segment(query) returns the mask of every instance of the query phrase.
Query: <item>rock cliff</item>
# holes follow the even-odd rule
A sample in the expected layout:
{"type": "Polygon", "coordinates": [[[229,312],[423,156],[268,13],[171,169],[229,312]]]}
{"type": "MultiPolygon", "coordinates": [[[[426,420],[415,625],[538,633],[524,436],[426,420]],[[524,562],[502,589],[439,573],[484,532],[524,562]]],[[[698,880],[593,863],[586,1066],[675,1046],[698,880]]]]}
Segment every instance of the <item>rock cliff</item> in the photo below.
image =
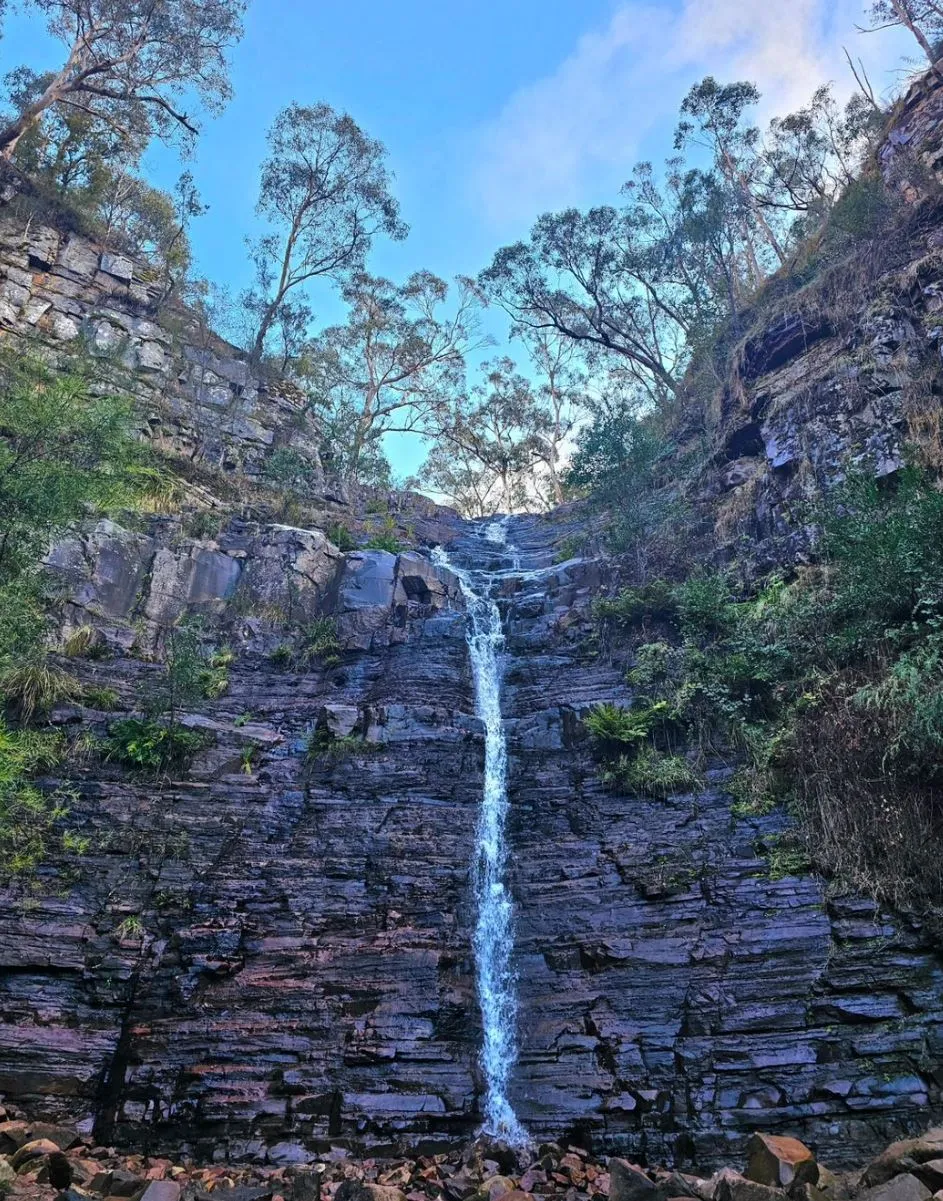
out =
{"type": "MultiPolygon", "coordinates": [[[[87,683],[119,693],[118,713],[63,706],[53,720],[72,737],[73,819],[93,840],[86,856],[49,865],[35,894],[5,893],[0,908],[0,1090],[34,1112],[93,1124],[101,1138],[249,1157],[281,1143],[314,1148],[340,1140],[376,1145],[469,1136],[479,1116],[478,1020],[471,955],[471,860],[482,781],[482,733],[471,695],[462,600],[455,578],[420,553],[340,552],[319,532],[232,522],[214,541],[187,539],[173,520],[159,520],[144,534],[101,522],[51,552],[67,628],[93,624],[103,640],[96,658],[69,661],[87,683]],[[189,771],[166,779],[132,774],[78,739],[77,731],[102,734],[157,673],[161,631],[184,612],[200,614],[235,651],[226,694],[181,720],[211,736],[189,771]],[[337,620],[339,660],[286,667],[276,652],[302,623],[327,613],[337,620]]],[[[660,801],[616,796],[598,784],[579,718],[592,703],[626,698],[621,674],[586,655],[589,603],[607,565],[579,559],[553,566],[554,546],[566,527],[537,518],[512,519],[508,530],[523,567],[482,538],[481,529],[441,512],[425,538],[449,543],[455,563],[499,568],[508,647],[504,702],[511,759],[511,885],[517,908],[521,1057],[511,1087],[521,1118],[535,1131],[659,1159],[719,1163],[752,1128],[798,1132],[836,1164],[925,1119],[940,1104],[943,966],[919,934],[859,898],[828,896],[813,876],[770,880],[762,849],[783,818],[733,822],[719,764],[707,792],[660,801]]]]}

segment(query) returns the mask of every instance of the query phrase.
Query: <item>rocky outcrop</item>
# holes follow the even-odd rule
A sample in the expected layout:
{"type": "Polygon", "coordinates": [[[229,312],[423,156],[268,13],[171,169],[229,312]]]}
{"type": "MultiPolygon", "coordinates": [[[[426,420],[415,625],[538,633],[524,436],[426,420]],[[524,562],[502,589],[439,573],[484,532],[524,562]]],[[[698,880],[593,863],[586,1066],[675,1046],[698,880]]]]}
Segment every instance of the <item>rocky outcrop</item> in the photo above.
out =
{"type": "Polygon", "coordinates": [[[28,182],[7,167],[0,174],[0,340],[16,339],[19,344],[64,362],[80,347],[98,358],[115,386],[129,391],[138,403],[141,433],[160,448],[220,469],[258,476],[273,448],[290,445],[307,459],[311,491],[324,490],[316,433],[306,416],[306,398],[289,383],[262,377],[250,368],[245,354],[208,330],[196,313],[166,295],[167,287],[151,268],[52,218],[41,206],[35,211],[28,182]]]}
{"type": "MultiPolygon", "coordinates": [[[[805,248],[814,263],[770,280],[753,311],[743,314],[739,336],[732,333],[705,378],[726,381],[707,405],[704,420],[713,438],[713,454],[690,482],[686,496],[696,512],[711,527],[718,550],[764,569],[807,558],[815,547],[811,507],[853,471],[884,479],[899,471],[909,456],[937,467],[941,459],[938,386],[943,318],[943,210],[939,195],[943,90],[932,72],[916,83],[897,107],[877,159],[892,200],[886,210],[878,208],[856,233],[837,233],[823,246],[805,248]]],[[[696,459],[703,430],[678,434],[696,459]]],[[[715,389],[695,375],[688,407],[698,408],[697,388],[715,389]]]]}

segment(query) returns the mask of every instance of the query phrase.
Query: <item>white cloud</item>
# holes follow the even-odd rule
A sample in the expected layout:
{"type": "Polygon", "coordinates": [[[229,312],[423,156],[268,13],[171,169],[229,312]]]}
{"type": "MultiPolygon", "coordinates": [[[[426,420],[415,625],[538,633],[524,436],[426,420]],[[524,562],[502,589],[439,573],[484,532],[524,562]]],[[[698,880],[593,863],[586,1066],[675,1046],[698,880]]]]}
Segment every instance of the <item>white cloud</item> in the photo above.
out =
{"type": "Polygon", "coordinates": [[[517,231],[542,210],[615,198],[619,184],[627,177],[645,137],[669,125],[688,87],[708,72],[724,80],[747,78],[757,83],[764,95],[764,115],[788,110],[806,101],[819,83],[839,79],[847,92],[851,82],[841,49],[847,43],[855,54],[864,53],[878,83],[886,83],[885,69],[900,55],[900,44],[892,37],[859,38],[854,26],[863,22],[864,0],[685,0],[679,9],[664,0],[635,0],[619,4],[606,27],[584,34],[567,58],[551,74],[516,91],[493,121],[477,131],[471,148],[468,179],[472,203],[502,236],[517,231]]]}

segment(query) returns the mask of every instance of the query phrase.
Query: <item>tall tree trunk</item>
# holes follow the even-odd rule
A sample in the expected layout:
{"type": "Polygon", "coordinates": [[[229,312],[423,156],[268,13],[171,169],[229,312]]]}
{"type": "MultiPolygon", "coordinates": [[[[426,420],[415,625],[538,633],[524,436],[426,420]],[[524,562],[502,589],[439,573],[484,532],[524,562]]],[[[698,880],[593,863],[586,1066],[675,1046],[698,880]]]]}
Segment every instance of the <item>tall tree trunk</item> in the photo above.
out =
{"type": "Polygon", "coordinates": [[[943,73],[937,65],[931,45],[923,32],[916,23],[916,20],[912,14],[909,0],[891,0],[891,4],[901,23],[910,31],[920,45],[938,78],[943,79],[943,73]]]}

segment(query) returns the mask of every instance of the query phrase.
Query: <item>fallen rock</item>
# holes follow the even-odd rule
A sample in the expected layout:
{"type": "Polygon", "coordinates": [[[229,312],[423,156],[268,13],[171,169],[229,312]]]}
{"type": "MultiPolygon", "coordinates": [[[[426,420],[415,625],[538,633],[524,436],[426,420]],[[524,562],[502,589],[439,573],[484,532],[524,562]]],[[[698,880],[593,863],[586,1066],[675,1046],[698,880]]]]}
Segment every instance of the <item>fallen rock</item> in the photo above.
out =
{"type": "Polygon", "coordinates": [[[784,1190],[765,1185],[759,1182],[747,1179],[740,1174],[730,1169],[724,1169],[715,1177],[714,1201],[783,1201],[786,1195],[784,1190]]]}
{"type": "Polygon", "coordinates": [[[912,1170],[913,1174],[934,1193],[939,1190],[943,1190],[943,1156],[942,1158],[929,1160],[921,1164],[915,1164],[912,1170]]]}
{"type": "Polygon", "coordinates": [[[867,1187],[883,1184],[899,1174],[909,1171],[914,1164],[920,1164],[943,1157],[943,1127],[929,1129],[923,1136],[893,1143],[870,1163],[862,1177],[861,1184],[867,1187]]]}
{"type": "Polygon", "coordinates": [[[8,1161],[4,1158],[0,1158],[0,1196],[4,1195],[12,1186],[16,1179],[16,1173],[8,1161]]]}
{"type": "Polygon", "coordinates": [[[393,1186],[387,1186],[353,1180],[345,1180],[341,1184],[335,1195],[334,1201],[407,1201],[406,1196],[401,1190],[393,1186]]]}
{"type": "Polygon", "coordinates": [[[816,1184],[818,1177],[818,1168],[812,1151],[797,1139],[785,1136],[768,1135],[757,1132],[753,1134],[747,1145],[748,1160],[744,1175],[746,1179],[768,1186],[788,1189],[794,1182],[816,1184]]]}
{"type": "Polygon", "coordinates": [[[654,1201],[659,1190],[642,1169],[622,1159],[612,1158],[609,1162],[610,1184],[610,1201],[654,1201]]]}
{"type": "Polygon", "coordinates": [[[142,1177],[124,1169],[117,1168],[112,1170],[97,1173],[90,1181],[88,1185],[89,1190],[107,1197],[130,1198],[144,1188],[146,1182],[142,1177]]]}
{"type": "Polygon", "coordinates": [[[134,1201],[179,1201],[181,1189],[179,1184],[171,1180],[150,1180],[138,1193],[134,1194],[134,1201]]]}
{"type": "Polygon", "coordinates": [[[920,1182],[917,1177],[909,1173],[903,1173],[882,1184],[871,1187],[859,1195],[859,1201],[928,1201],[932,1195],[930,1189],[920,1182]]]}
{"type": "Polygon", "coordinates": [[[59,1151],[57,1144],[48,1139],[39,1138],[23,1144],[12,1157],[11,1165],[18,1175],[37,1167],[46,1156],[59,1151]]]}

